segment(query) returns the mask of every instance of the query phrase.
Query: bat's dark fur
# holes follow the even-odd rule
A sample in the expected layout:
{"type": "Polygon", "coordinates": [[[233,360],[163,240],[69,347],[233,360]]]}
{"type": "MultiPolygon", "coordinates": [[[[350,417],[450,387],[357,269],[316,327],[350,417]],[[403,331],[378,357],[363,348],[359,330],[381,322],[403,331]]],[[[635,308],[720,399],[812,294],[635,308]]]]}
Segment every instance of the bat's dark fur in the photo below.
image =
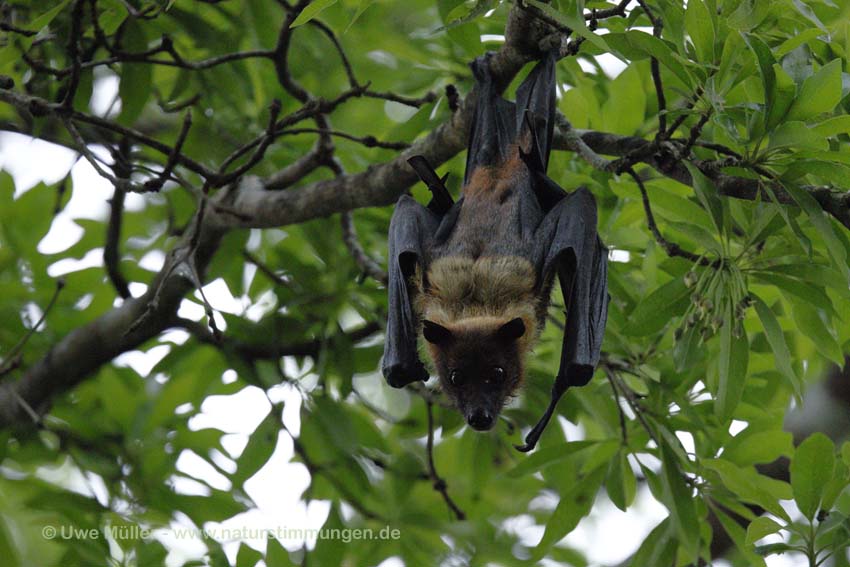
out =
{"type": "Polygon", "coordinates": [[[528,435],[523,450],[532,449],[552,414],[557,401],[568,387],[588,382],[599,356],[607,312],[606,250],[596,234],[596,210],[592,195],[583,188],[569,195],[545,175],[554,118],[554,54],[541,61],[518,89],[516,105],[499,98],[489,77],[488,58],[480,58],[472,65],[481,90],[471,135],[462,198],[454,204],[441,180],[421,156],[409,161],[435,195],[427,209],[405,195],[399,200],[390,228],[390,306],[383,370],[388,382],[396,388],[429,377],[417,354],[417,336],[421,330],[442,386],[473,429],[489,430],[507,400],[523,382],[525,359],[543,328],[555,275],[560,278],[568,311],[560,369],[553,387],[551,404],[542,419],[528,435]]]}

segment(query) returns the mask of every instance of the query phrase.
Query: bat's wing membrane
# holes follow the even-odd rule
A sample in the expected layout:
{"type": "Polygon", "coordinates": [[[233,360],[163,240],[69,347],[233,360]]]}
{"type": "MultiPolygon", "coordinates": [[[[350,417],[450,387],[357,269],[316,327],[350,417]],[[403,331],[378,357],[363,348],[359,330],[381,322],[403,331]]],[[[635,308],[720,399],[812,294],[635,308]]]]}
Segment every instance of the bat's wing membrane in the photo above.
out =
{"type": "Polygon", "coordinates": [[[557,274],[564,297],[566,312],[566,320],[559,371],[553,384],[550,404],[543,416],[526,437],[526,444],[517,448],[527,452],[534,447],[554,412],[557,402],[569,387],[585,385],[591,378],[599,360],[606,321],[609,296],[607,290],[607,251],[596,231],[597,214],[595,200],[590,192],[582,187],[562,199],[546,216],[537,231],[536,241],[541,248],[539,257],[543,259],[543,278],[547,279],[557,274]]]}
{"type": "Polygon", "coordinates": [[[433,211],[420,205],[411,197],[404,195],[398,201],[390,224],[389,239],[388,286],[388,318],[382,371],[387,382],[393,387],[400,388],[412,382],[428,380],[429,375],[418,356],[417,347],[418,319],[412,304],[415,291],[410,281],[419,265],[423,274],[426,268],[428,251],[440,222],[440,216],[433,211]]]}
{"type": "Polygon", "coordinates": [[[526,437],[526,444],[519,449],[527,452],[534,447],[554,412],[558,401],[569,387],[585,385],[591,378],[599,360],[607,315],[608,300],[607,283],[607,252],[598,235],[596,205],[592,194],[583,187],[569,195],[546,175],[555,122],[555,70],[556,56],[553,51],[537,65],[519,88],[517,94],[517,123],[520,152],[531,173],[535,192],[545,215],[535,234],[542,283],[557,274],[563,294],[567,313],[559,371],[553,384],[550,403],[545,413],[526,437]]]}

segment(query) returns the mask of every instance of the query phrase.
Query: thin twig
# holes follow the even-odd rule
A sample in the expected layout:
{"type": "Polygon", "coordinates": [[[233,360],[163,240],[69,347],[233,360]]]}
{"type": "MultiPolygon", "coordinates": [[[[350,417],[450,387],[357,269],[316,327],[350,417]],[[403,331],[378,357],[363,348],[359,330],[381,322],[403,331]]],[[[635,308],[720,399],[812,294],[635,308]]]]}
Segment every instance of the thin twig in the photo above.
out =
{"type": "Polygon", "coordinates": [[[352,211],[347,211],[341,214],[341,223],[344,242],[356,264],[364,274],[386,285],[388,281],[388,274],[365,251],[359,241],[353,219],[352,211]]]}
{"type": "Polygon", "coordinates": [[[177,164],[179,155],[181,154],[182,148],[192,124],[192,115],[191,110],[187,110],[179,134],[172,152],[169,156],[165,166],[162,171],[156,178],[146,181],[143,186],[144,191],[158,192],[170,177],[174,169],[177,164]]]}
{"type": "MultiPolygon", "coordinates": [[[[126,191],[121,184],[115,184],[113,198],[109,201],[110,209],[110,214],[107,227],[103,256],[105,267],[109,278],[120,297],[126,299],[131,296],[127,282],[120,270],[120,254],[119,249],[124,206],[126,191]]],[[[125,138],[113,152],[113,170],[117,179],[129,182],[132,172],[130,160],[130,142],[125,138]]]]}
{"type": "Polygon", "coordinates": [[[630,168],[625,171],[634,179],[638,186],[641,193],[644,210],[647,218],[648,226],[656,241],[665,251],[669,257],[675,256],[685,258],[693,262],[698,262],[706,266],[712,262],[703,257],[682,249],[679,245],[668,241],[660,232],[657,226],[651,207],[649,199],[644,183],[633,169],[630,168]]]}
{"type": "Polygon", "coordinates": [[[429,475],[432,481],[434,489],[440,493],[452,513],[455,515],[456,519],[462,521],[466,518],[465,514],[449,496],[446,482],[439,476],[436,470],[433,455],[434,429],[432,402],[429,400],[425,400],[427,409],[428,425],[428,432],[426,450],[427,452],[429,475]]]}
{"type": "Polygon", "coordinates": [[[613,392],[614,400],[618,410],[619,416],[619,423],[621,431],[622,445],[627,446],[628,444],[628,434],[625,414],[619,400],[620,395],[614,380],[612,376],[613,372],[610,368],[606,367],[606,376],[613,392]]]}
{"type": "Polygon", "coordinates": [[[56,280],[56,288],[48,304],[42,313],[39,319],[9,351],[0,366],[0,376],[5,375],[20,363],[20,361],[15,362],[19,354],[33,335],[46,319],[47,316],[54,306],[58,298],[61,291],[65,285],[65,281],[63,277],[56,280]]]}
{"type": "Polygon", "coordinates": [[[377,147],[386,149],[397,150],[403,150],[410,147],[410,143],[400,142],[386,142],[378,140],[373,136],[369,135],[365,136],[355,136],[341,131],[313,128],[292,128],[278,132],[278,135],[292,135],[308,133],[315,133],[328,135],[342,138],[357,142],[369,148],[377,147]]]}

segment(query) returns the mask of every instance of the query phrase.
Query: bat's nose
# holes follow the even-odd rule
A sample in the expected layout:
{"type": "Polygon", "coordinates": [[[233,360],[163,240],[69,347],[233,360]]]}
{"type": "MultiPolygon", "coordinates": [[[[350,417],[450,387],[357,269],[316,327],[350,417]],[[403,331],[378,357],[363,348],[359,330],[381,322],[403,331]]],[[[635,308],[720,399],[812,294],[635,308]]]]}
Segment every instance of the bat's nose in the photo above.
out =
{"type": "Polygon", "coordinates": [[[491,429],[494,423],[494,416],[483,410],[477,410],[468,416],[468,424],[474,429],[480,431],[485,431],[491,429]]]}

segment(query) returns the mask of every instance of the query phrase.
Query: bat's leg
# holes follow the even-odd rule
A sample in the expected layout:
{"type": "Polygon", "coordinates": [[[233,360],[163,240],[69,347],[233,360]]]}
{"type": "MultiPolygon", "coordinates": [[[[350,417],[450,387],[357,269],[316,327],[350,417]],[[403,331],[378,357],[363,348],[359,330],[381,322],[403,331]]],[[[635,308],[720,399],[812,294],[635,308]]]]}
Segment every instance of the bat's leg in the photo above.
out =
{"type": "Polygon", "coordinates": [[[567,382],[559,381],[557,377],[552,389],[550,402],[544,414],[527,435],[523,445],[515,445],[516,449],[522,452],[528,452],[534,449],[539,439],[549,422],[556,408],[558,402],[569,387],[567,382]]]}
{"type": "Polygon", "coordinates": [[[418,155],[407,159],[410,165],[432,193],[432,199],[428,206],[429,209],[439,215],[444,215],[450,210],[454,202],[445,184],[448,177],[448,173],[441,179],[436,172],[424,156],[418,155]]]}
{"type": "Polygon", "coordinates": [[[607,251],[596,233],[596,208],[592,194],[582,188],[562,199],[546,216],[536,234],[536,242],[549,244],[540,254],[544,259],[543,278],[558,274],[567,312],[560,366],[552,388],[550,404],[544,414],[525,439],[525,444],[517,449],[529,452],[536,444],[555,411],[557,403],[569,387],[585,385],[591,378],[599,359],[607,314],[608,297],[607,290],[607,251]]]}
{"type": "Polygon", "coordinates": [[[416,291],[410,281],[416,270],[416,265],[423,266],[428,255],[434,233],[439,223],[439,217],[433,212],[417,203],[414,199],[405,195],[399,199],[391,221],[389,235],[388,282],[389,308],[382,372],[389,385],[399,388],[416,381],[426,381],[430,376],[419,358],[417,348],[418,318],[413,306],[413,297],[416,291]]]}

